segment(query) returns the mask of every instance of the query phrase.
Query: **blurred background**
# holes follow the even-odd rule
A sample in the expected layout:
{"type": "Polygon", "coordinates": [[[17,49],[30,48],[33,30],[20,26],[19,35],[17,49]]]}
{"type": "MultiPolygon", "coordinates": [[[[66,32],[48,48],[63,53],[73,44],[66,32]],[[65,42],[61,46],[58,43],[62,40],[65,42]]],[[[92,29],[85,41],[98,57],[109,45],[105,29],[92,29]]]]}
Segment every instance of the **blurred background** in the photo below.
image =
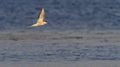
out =
{"type": "MultiPolygon", "coordinates": [[[[120,29],[120,0],[0,0],[0,62],[9,61],[17,62],[22,61],[43,62],[49,62],[53,61],[57,62],[62,61],[91,61],[98,60],[105,61],[103,60],[119,61],[120,59],[120,31],[114,31],[120,29]],[[36,22],[39,16],[42,7],[43,8],[45,9],[46,16],[45,21],[49,22],[47,23],[49,24],[39,27],[28,28],[28,26],[30,26],[36,22]],[[40,30],[46,30],[44,31],[40,32],[42,31],[40,30]],[[31,31],[26,31],[26,30],[30,30],[31,31]],[[1,31],[5,30],[5,32],[1,31]],[[19,31],[21,32],[17,32],[17,30],[19,31]],[[35,30],[39,30],[38,32],[35,30]],[[8,31],[11,30],[13,31],[8,31]],[[103,31],[98,31],[101,30],[103,31]]],[[[110,67],[118,67],[116,66],[107,66],[110,67]]]]}
{"type": "MultiPolygon", "coordinates": [[[[84,29],[101,30],[118,29],[120,29],[120,0],[0,0],[0,30],[5,30],[25,29],[26,27],[31,25],[36,22],[38,17],[41,10],[41,8],[45,8],[46,17],[45,20],[50,24],[41,27],[42,30],[43,29],[47,30],[50,29],[65,30],[70,29],[75,30],[84,29]]],[[[41,29],[40,28],[36,28],[39,29],[41,29]]]]}

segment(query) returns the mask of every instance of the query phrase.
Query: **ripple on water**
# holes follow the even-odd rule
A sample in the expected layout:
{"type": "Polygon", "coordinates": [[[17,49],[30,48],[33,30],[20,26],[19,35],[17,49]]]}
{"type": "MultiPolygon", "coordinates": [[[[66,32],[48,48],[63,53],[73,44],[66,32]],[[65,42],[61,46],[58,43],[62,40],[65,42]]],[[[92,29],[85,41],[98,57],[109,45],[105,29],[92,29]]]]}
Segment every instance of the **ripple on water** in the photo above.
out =
{"type": "Polygon", "coordinates": [[[37,45],[39,44],[29,45],[24,45],[20,44],[18,45],[12,44],[14,45],[0,45],[0,60],[1,62],[6,61],[38,61],[42,62],[47,61],[74,61],[91,60],[120,60],[120,46],[112,45],[88,45],[72,44],[45,44],[37,45]]]}

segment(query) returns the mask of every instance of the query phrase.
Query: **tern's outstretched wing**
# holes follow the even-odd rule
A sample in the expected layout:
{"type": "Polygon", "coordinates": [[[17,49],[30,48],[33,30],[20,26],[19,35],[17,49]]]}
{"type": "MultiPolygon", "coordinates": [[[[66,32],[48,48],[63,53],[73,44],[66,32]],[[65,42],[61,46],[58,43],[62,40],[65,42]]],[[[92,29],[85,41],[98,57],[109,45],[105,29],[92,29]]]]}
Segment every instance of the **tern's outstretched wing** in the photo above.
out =
{"type": "Polygon", "coordinates": [[[40,24],[44,21],[45,15],[44,8],[42,8],[42,10],[37,21],[37,23],[41,23],[40,24]]]}

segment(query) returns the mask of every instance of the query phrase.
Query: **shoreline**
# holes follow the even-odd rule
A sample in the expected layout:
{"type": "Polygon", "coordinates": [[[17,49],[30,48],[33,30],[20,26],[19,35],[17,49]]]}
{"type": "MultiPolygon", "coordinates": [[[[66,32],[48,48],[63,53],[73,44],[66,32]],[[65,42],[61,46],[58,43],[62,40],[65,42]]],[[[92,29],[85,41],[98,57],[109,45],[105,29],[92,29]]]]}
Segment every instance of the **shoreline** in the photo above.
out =
{"type": "Polygon", "coordinates": [[[0,66],[5,67],[119,67],[120,65],[120,63],[119,65],[120,61],[81,61],[79,62],[0,62],[0,66]]]}

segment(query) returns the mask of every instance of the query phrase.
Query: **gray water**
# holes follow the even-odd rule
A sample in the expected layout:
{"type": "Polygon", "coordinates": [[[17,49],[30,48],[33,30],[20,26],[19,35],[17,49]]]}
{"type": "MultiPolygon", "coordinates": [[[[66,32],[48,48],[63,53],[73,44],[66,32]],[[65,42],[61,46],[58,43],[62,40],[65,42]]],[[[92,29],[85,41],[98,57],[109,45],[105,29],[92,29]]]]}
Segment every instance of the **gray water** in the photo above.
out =
{"type": "Polygon", "coordinates": [[[50,61],[54,62],[67,61],[81,61],[85,60],[87,61],[92,60],[90,61],[97,60],[114,60],[112,61],[120,60],[120,46],[110,45],[88,45],[72,44],[47,44],[49,45],[45,44],[30,44],[32,45],[24,44],[5,44],[7,45],[3,44],[5,45],[0,45],[0,60],[1,62],[8,61],[17,62],[24,61],[41,62],[52,62],[50,61]]]}

